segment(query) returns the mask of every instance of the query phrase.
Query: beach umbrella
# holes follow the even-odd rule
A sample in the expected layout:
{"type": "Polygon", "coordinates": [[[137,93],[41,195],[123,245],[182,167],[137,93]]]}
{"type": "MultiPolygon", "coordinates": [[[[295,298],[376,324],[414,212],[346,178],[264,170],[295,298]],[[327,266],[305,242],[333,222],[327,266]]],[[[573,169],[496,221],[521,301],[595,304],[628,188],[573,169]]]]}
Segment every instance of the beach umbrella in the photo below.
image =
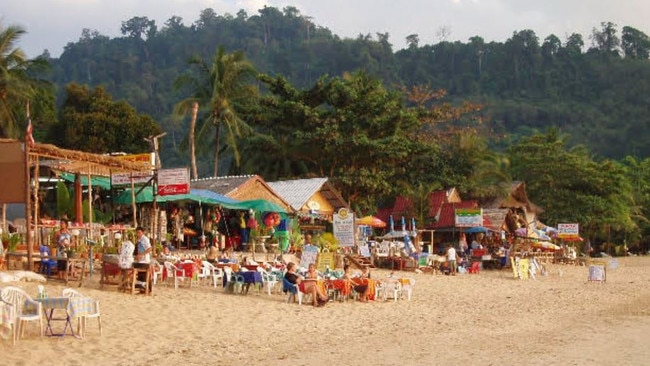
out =
{"type": "Polygon", "coordinates": [[[386,227],[386,223],[382,220],[374,216],[366,216],[357,220],[356,223],[359,225],[364,225],[377,228],[384,228],[386,227]]]}
{"type": "Polygon", "coordinates": [[[411,222],[411,226],[412,236],[417,236],[416,222],[414,217],[413,219],[412,217],[411,222]]]}
{"type": "Polygon", "coordinates": [[[401,218],[402,231],[406,231],[407,228],[406,227],[405,217],[403,215],[401,218]]]}
{"type": "Polygon", "coordinates": [[[393,232],[394,230],[394,220],[392,215],[390,215],[389,218],[389,224],[390,232],[393,232]]]}

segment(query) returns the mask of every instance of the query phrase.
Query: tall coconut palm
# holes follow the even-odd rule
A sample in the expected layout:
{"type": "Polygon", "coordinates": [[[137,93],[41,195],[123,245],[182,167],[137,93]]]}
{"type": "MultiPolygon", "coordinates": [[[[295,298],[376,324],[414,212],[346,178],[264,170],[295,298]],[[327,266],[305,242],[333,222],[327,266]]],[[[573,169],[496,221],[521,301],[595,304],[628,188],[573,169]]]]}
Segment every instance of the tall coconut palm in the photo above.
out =
{"type": "Polygon", "coordinates": [[[5,28],[0,23],[0,136],[4,137],[17,138],[20,136],[16,115],[19,111],[23,111],[26,103],[33,94],[34,90],[32,82],[27,74],[27,69],[35,62],[28,59],[24,52],[20,49],[15,47],[18,40],[25,32],[21,27],[15,26],[9,26],[5,28]]]}
{"type": "Polygon", "coordinates": [[[241,113],[257,98],[257,90],[253,83],[256,72],[252,64],[246,60],[242,51],[226,53],[224,47],[219,47],[210,64],[198,57],[194,57],[188,62],[195,67],[196,73],[182,76],[177,81],[177,85],[191,88],[193,96],[180,103],[186,105],[191,101],[199,103],[205,112],[196,135],[197,140],[205,142],[209,128],[214,127],[214,176],[218,176],[218,165],[220,148],[221,128],[226,128],[228,146],[232,149],[236,165],[240,165],[240,156],[237,146],[237,138],[252,130],[241,117],[241,113]]]}
{"type": "Polygon", "coordinates": [[[175,108],[174,113],[178,115],[184,115],[190,112],[191,116],[188,137],[190,156],[191,169],[192,179],[198,179],[198,171],[196,163],[196,151],[195,136],[197,116],[198,116],[199,104],[195,99],[191,98],[180,102],[175,108]]]}

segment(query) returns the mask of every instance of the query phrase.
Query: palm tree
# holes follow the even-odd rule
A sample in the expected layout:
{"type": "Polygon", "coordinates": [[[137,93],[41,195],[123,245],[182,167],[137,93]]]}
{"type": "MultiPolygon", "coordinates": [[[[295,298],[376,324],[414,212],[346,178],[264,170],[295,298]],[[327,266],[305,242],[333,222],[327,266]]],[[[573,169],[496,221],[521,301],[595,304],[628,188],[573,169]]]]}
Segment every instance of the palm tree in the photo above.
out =
{"type": "Polygon", "coordinates": [[[203,106],[205,113],[202,123],[196,136],[198,140],[205,141],[207,133],[210,127],[215,127],[214,144],[214,176],[218,176],[218,165],[220,146],[221,130],[222,126],[226,128],[228,145],[233,151],[236,166],[240,165],[240,155],[236,145],[237,138],[252,130],[242,118],[241,114],[251,102],[257,98],[257,91],[252,81],[256,73],[251,63],[246,60],[243,52],[226,53],[224,47],[219,47],[210,64],[195,56],[188,62],[197,68],[198,74],[192,74],[181,76],[177,81],[177,85],[191,88],[192,97],[180,102],[179,106],[183,105],[187,106],[191,102],[196,102],[203,106]]]}
{"type": "Polygon", "coordinates": [[[16,114],[22,112],[26,103],[34,93],[34,83],[27,74],[28,68],[40,61],[29,60],[23,51],[15,46],[18,40],[26,32],[21,27],[15,26],[9,26],[4,29],[0,23],[0,136],[12,138],[19,138],[19,132],[16,114]]]}
{"type": "Polygon", "coordinates": [[[196,163],[196,151],[195,136],[196,124],[199,106],[199,102],[194,99],[190,98],[180,102],[176,105],[174,110],[174,114],[181,115],[186,115],[190,110],[191,117],[188,136],[190,153],[190,158],[192,179],[198,179],[198,171],[196,163]]]}

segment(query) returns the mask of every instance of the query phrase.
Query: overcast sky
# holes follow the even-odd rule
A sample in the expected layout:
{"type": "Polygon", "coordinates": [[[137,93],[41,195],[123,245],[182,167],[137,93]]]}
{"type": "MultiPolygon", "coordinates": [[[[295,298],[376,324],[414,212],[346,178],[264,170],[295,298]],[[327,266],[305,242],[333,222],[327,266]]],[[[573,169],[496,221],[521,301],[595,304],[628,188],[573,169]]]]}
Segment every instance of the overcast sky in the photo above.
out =
{"type": "Polygon", "coordinates": [[[281,8],[288,5],[298,8],[302,15],[310,16],[317,25],[329,28],[333,33],[343,37],[355,37],[360,34],[389,33],[394,51],[404,47],[406,35],[419,34],[420,45],[439,42],[442,28],[448,30],[446,40],[466,42],[470,37],[477,35],[488,41],[504,42],[517,30],[532,29],[542,41],[548,34],[555,34],[563,41],[573,32],[581,33],[589,46],[591,30],[603,21],[611,21],[618,25],[619,35],[623,26],[632,26],[650,35],[650,1],[646,0],[396,0],[302,0],[286,1],[264,0],[0,0],[0,25],[21,25],[28,33],[20,39],[19,47],[26,51],[29,57],[35,57],[47,49],[53,57],[58,57],[67,43],[78,41],[83,28],[88,28],[110,37],[119,37],[121,23],[135,16],[145,16],[155,21],[160,29],[171,16],[180,16],[186,25],[192,24],[204,8],[213,8],[217,14],[235,14],[242,8],[252,15],[265,5],[281,8]]]}

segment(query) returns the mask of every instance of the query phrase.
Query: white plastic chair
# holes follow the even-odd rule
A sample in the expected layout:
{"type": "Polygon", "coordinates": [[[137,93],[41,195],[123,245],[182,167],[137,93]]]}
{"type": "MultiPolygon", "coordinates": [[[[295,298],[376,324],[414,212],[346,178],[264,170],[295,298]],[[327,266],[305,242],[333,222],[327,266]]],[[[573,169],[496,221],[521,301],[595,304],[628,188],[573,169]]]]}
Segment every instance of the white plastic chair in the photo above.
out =
{"type": "Polygon", "coordinates": [[[377,298],[381,298],[385,302],[389,296],[395,301],[397,301],[402,291],[402,287],[400,283],[396,281],[392,282],[383,281],[377,286],[376,290],[376,294],[377,298]]]}
{"type": "Polygon", "coordinates": [[[179,280],[183,281],[186,277],[185,270],[182,268],[177,267],[173,264],[170,262],[164,262],[164,265],[167,271],[167,280],[173,279],[174,283],[174,288],[178,290],[178,282],[179,280]]]}
{"type": "Polygon", "coordinates": [[[205,278],[211,278],[215,289],[219,284],[223,282],[223,277],[224,275],[221,269],[216,267],[211,263],[206,261],[202,261],[202,276],[205,278]]]}
{"type": "Polygon", "coordinates": [[[160,263],[156,261],[152,261],[153,272],[152,273],[153,285],[155,286],[157,283],[159,277],[161,281],[163,277],[163,271],[164,267],[160,263]]]}
{"type": "Polygon", "coordinates": [[[41,303],[32,299],[25,291],[20,288],[11,286],[1,289],[0,297],[3,301],[13,306],[13,316],[11,323],[13,330],[13,343],[15,344],[16,340],[24,335],[24,323],[31,321],[38,321],[40,326],[40,334],[42,338],[44,333],[43,324],[43,308],[41,303]],[[33,309],[33,312],[28,312],[26,304],[33,309]]]}
{"type": "MultiPolygon", "coordinates": [[[[78,332],[82,339],[85,335],[88,318],[96,318],[98,321],[100,336],[102,335],[102,328],[100,308],[100,300],[93,300],[93,308],[91,313],[81,317],[78,329],[81,328],[78,332]]],[[[88,297],[81,294],[81,293],[71,288],[67,288],[62,290],[62,297],[78,297],[85,298],[88,297]]]]}
{"type": "Polygon", "coordinates": [[[278,277],[273,274],[268,272],[262,268],[258,266],[258,272],[260,272],[262,276],[263,284],[265,287],[266,285],[268,295],[271,295],[278,282],[277,278],[278,277]]]}
{"type": "Polygon", "coordinates": [[[409,278],[409,282],[407,283],[403,283],[401,286],[401,297],[407,296],[406,297],[409,302],[410,301],[412,296],[413,288],[415,284],[415,279],[411,278],[409,278]]]}

